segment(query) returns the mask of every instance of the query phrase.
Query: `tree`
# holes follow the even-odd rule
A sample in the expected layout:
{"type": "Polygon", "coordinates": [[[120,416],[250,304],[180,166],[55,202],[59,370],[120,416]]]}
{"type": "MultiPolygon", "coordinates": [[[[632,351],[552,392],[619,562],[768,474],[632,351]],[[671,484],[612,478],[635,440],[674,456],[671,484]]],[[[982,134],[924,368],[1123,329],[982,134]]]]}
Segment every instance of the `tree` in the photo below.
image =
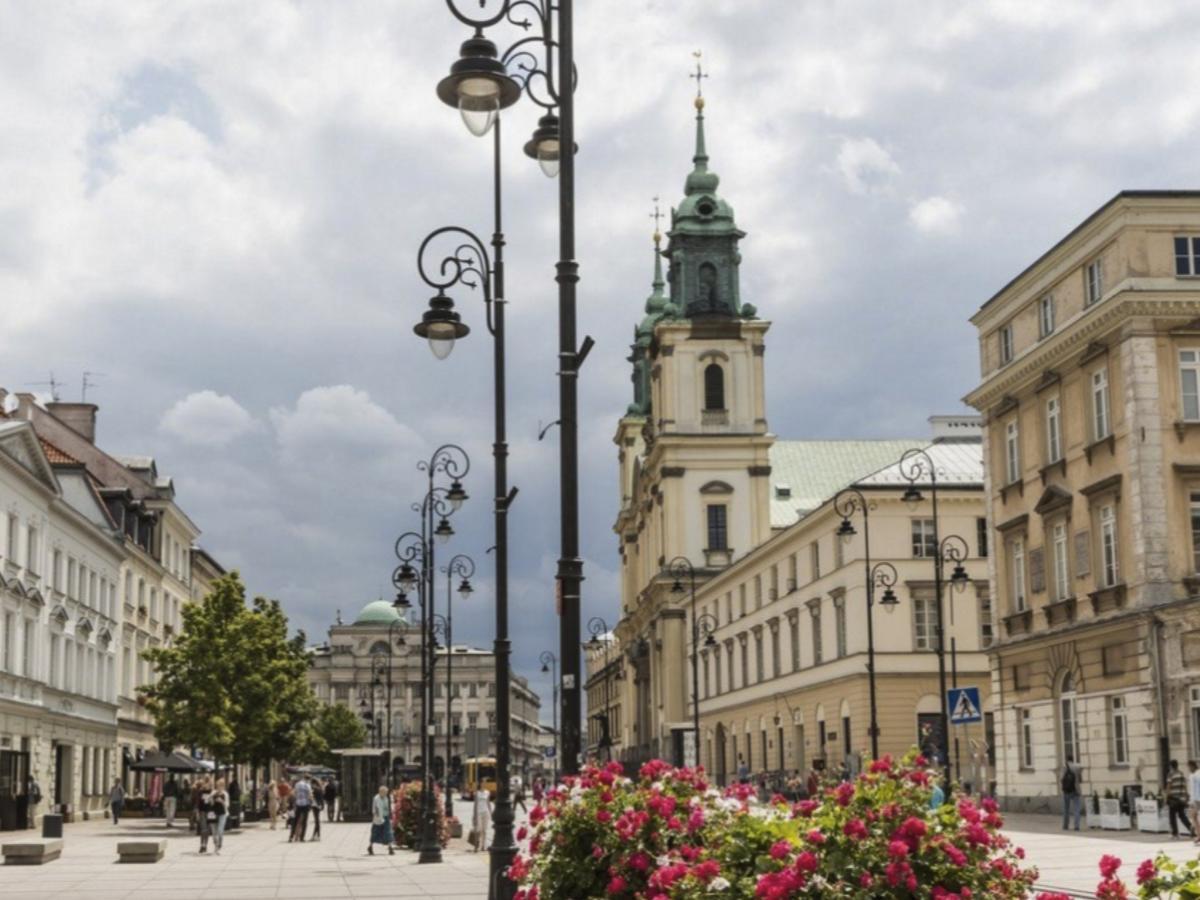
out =
{"type": "Polygon", "coordinates": [[[335,703],[321,708],[311,730],[311,735],[302,747],[297,749],[297,761],[318,763],[335,769],[339,768],[340,757],[331,751],[338,749],[363,747],[367,737],[367,730],[358,716],[344,704],[335,703]]]}
{"type": "Polygon", "coordinates": [[[247,607],[245,589],[236,571],[216,580],[210,593],[199,603],[186,605],[182,610],[183,628],[174,645],[148,650],[142,654],[158,671],[157,683],[138,687],[156,718],[156,733],[161,744],[202,746],[220,761],[264,765],[272,759],[287,758],[301,742],[317,716],[317,702],[305,675],[309,664],[303,632],[288,638],[288,622],[278,602],[258,597],[247,607]]]}

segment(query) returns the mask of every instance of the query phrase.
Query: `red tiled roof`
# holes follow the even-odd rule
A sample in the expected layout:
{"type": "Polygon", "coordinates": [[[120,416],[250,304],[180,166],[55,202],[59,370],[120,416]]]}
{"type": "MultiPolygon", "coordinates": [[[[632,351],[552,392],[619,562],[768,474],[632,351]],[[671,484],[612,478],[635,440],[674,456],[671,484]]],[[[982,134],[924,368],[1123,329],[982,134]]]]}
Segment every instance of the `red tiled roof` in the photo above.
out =
{"type": "Polygon", "coordinates": [[[53,465],[81,465],[80,461],[71,456],[39,435],[39,441],[44,452],[49,462],[53,465]]]}

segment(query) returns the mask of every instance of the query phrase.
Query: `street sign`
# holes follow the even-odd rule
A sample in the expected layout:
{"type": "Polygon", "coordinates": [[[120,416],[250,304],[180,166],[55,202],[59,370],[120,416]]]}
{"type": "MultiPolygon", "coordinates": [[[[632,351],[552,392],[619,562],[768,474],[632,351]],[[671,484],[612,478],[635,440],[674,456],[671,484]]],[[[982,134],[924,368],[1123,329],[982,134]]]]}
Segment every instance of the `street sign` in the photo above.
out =
{"type": "Polygon", "coordinates": [[[552,746],[544,748],[544,757],[549,759],[550,758],[554,758],[556,755],[556,748],[552,746]]]}
{"type": "Polygon", "coordinates": [[[978,687],[951,688],[947,694],[948,700],[949,716],[951,724],[966,724],[980,722],[982,718],[980,695],[978,687]]]}

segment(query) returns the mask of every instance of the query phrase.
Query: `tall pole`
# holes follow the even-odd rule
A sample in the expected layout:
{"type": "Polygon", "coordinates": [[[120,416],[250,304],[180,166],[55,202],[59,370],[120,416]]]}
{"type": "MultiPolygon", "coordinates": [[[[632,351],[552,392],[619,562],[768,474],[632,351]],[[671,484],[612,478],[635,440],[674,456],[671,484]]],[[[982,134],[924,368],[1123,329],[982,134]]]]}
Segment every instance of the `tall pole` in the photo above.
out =
{"type": "Polygon", "coordinates": [[[838,537],[851,537],[855,532],[849,517],[856,512],[861,511],[863,522],[864,550],[864,585],[867,623],[869,711],[870,716],[869,727],[872,759],[879,759],[876,666],[876,659],[873,629],[874,583],[870,551],[869,530],[869,503],[863,493],[855,487],[842,489],[834,498],[834,509],[842,518],[842,523],[838,531],[838,537]]]}
{"type": "Polygon", "coordinates": [[[444,796],[445,814],[448,819],[453,817],[454,813],[450,771],[451,767],[452,739],[453,730],[451,717],[452,701],[452,661],[453,655],[452,632],[452,588],[453,572],[452,567],[448,567],[447,573],[446,654],[446,750],[444,774],[444,796]]]}
{"type": "Polygon", "coordinates": [[[582,561],[579,556],[577,377],[581,357],[577,350],[576,321],[576,286],[579,279],[575,248],[575,180],[573,0],[558,0],[558,67],[557,80],[559,99],[560,159],[559,184],[560,252],[556,277],[559,287],[559,335],[561,551],[557,573],[560,596],[560,636],[563,772],[571,776],[578,772],[581,752],[581,599],[582,561]]]}
{"type": "Polygon", "coordinates": [[[542,665],[542,673],[551,673],[552,693],[552,719],[554,754],[552,768],[553,783],[557,783],[559,763],[558,761],[559,751],[558,706],[558,684],[557,657],[552,651],[546,650],[541,653],[539,660],[542,665]]]}

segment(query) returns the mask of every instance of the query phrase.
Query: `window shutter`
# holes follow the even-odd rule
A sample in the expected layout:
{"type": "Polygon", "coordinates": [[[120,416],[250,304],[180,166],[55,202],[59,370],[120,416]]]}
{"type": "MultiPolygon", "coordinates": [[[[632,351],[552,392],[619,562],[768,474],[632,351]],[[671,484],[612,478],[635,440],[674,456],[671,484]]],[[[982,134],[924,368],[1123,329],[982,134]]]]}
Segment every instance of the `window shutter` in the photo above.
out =
{"type": "Polygon", "coordinates": [[[1044,565],[1045,555],[1043,547],[1028,551],[1031,593],[1041,593],[1045,591],[1045,569],[1044,565]]]}
{"type": "Polygon", "coordinates": [[[1075,543],[1076,577],[1084,577],[1090,574],[1090,531],[1076,531],[1074,538],[1075,543]]]}

